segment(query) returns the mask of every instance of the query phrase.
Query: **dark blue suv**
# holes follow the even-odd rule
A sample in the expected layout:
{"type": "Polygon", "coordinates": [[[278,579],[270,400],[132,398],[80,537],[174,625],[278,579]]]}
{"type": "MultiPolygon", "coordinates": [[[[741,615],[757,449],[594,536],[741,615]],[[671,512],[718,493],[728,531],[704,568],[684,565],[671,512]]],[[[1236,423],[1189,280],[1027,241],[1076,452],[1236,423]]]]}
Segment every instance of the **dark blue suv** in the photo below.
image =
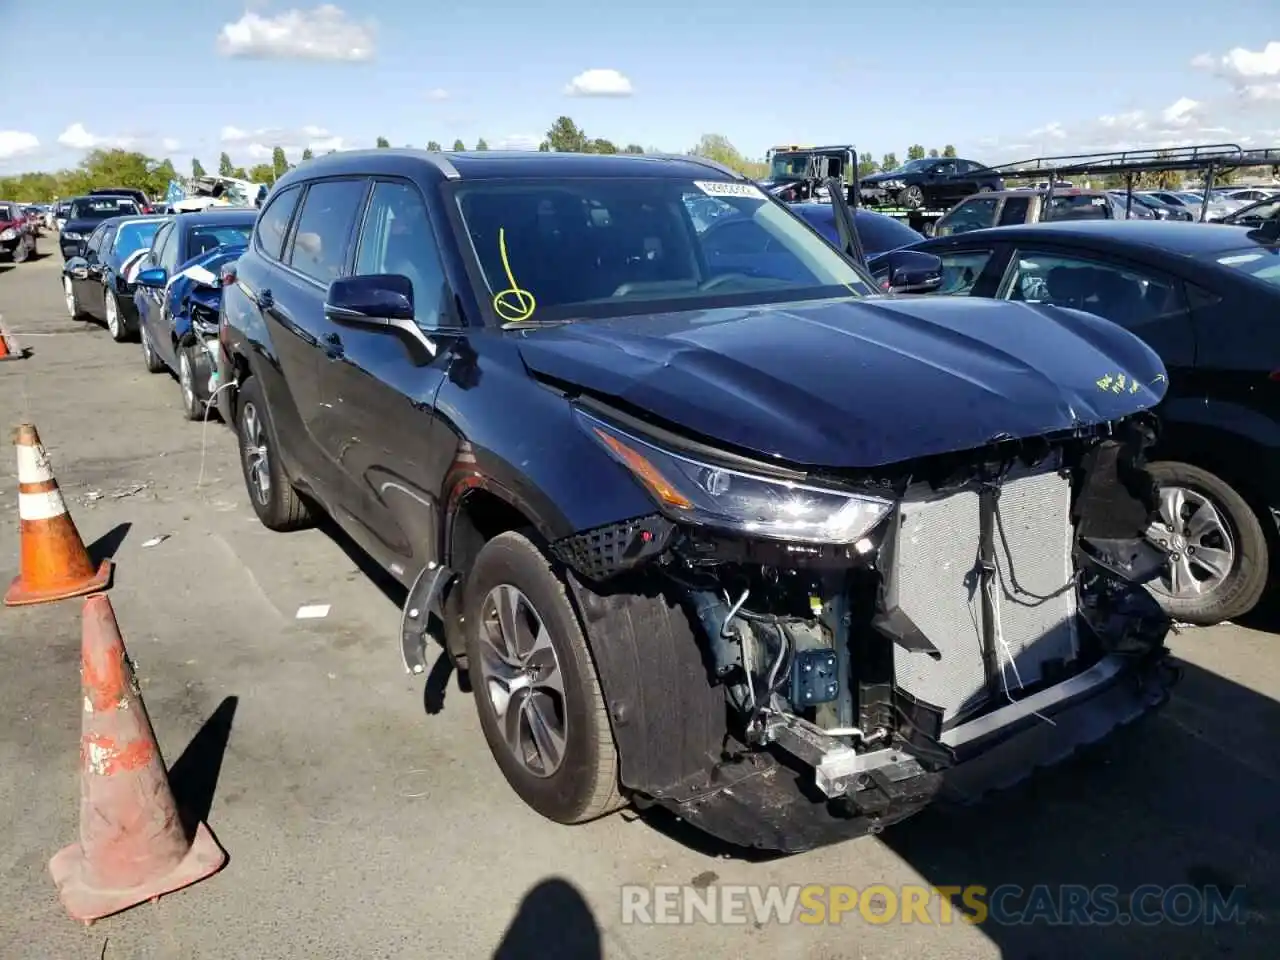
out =
{"type": "Polygon", "coordinates": [[[399,648],[410,673],[424,672],[431,637],[470,678],[483,732],[510,785],[533,809],[562,824],[585,821],[630,803],[661,806],[730,843],[792,851],[879,829],[924,807],[945,783],[968,795],[1011,781],[1163,703],[1174,674],[1163,664],[1168,621],[1140,584],[1163,568],[1144,535],[1157,503],[1142,461],[1166,375],[1157,355],[1133,334],[1086,313],[1025,303],[879,296],[864,269],[748,180],[701,158],[489,152],[451,154],[385,149],[327,155],[289,173],[273,188],[222,302],[221,367],[235,384],[218,398],[237,431],[247,489],[258,518],[275,530],[297,528],[323,510],[407,589],[399,648]]]}

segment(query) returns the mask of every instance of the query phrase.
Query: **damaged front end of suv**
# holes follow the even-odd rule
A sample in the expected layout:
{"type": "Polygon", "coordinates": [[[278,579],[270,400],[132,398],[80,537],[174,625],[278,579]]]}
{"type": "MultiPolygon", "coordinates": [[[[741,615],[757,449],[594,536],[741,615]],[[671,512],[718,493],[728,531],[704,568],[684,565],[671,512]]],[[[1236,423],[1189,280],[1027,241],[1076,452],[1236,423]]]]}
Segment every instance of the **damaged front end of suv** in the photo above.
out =
{"type": "Polygon", "coordinates": [[[657,506],[652,515],[586,531],[554,543],[590,641],[618,747],[621,783],[638,806],[655,804],[728,843],[791,852],[882,830],[943,795],[966,801],[1018,781],[1163,703],[1177,676],[1163,646],[1170,623],[1142,586],[1166,559],[1142,539],[1156,501],[1143,459],[1159,427],[1143,403],[1122,414],[1028,438],[997,437],[982,447],[863,470],[797,471],[719,453],[586,392],[571,397],[579,425],[643,486],[657,506]]]}

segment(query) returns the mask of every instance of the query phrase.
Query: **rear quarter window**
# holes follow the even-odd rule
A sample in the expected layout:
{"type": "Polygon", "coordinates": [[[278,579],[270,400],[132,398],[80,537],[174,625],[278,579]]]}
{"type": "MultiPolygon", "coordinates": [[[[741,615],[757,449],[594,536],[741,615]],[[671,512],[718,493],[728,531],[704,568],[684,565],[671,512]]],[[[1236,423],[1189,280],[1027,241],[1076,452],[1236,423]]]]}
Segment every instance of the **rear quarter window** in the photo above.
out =
{"type": "Polygon", "coordinates": [[[258,218],[255,234],[258,247],[261,253],[275,260],[281,260],[285,240],[301,193],[301,186],[294,186],[283,191],[271,200],[258,218]]]}

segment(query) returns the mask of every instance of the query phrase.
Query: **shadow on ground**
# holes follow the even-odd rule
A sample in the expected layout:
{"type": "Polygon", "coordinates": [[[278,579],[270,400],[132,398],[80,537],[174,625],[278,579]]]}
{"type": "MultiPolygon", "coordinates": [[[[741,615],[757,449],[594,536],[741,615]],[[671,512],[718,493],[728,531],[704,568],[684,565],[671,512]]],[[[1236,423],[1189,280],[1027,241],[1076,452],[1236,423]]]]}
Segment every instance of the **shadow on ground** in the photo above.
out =
{"type": "Polygon", "coordinates": [[[173,763],[169,771],[170,786],[188,837],[193,837],[199,823],[207,822],[211,809],[238,705],[238,697],[230,696],[225,698],[205,722],[178,759],[173,763]]]}
{"type": "Polygon", "coordinates": [[[527,893],[492,956],[493,960],[542,960],[549,957],[558,960],[599,960],[603,955],[600,929],[587,902],[575,886],[567,880],[552,877],[542,881],[527,893]]]}

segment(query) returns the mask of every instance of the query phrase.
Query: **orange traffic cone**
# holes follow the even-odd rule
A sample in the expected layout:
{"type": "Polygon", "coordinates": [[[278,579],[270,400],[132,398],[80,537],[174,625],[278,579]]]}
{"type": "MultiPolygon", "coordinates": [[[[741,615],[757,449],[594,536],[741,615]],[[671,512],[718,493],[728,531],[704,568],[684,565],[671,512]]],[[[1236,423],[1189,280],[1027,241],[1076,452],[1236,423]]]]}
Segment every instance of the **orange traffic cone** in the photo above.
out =
{"type": "Polygon", "coordinates": [[[104,560],[96,570],[64,502],[47,456],[34,426],[25,424],[16,429],[14,436],[18,461],[21,568],[4,597],[4,605],[13,606],[53,602],[101,591],[109,585],[114,567],[110,560],[104,560]]]}
{"type": "Polygon", "coordinates": [[[73,918],[89,923],[193,884],[217,872],[228,859],[204,823],[199,823],[190,839],[179,817],[159,748],[122,641],[111,602],[101,593],[85,600],[83,617],[80,841],[61,850],[50,862],[50,871],[64,905],[73,918]]]}

